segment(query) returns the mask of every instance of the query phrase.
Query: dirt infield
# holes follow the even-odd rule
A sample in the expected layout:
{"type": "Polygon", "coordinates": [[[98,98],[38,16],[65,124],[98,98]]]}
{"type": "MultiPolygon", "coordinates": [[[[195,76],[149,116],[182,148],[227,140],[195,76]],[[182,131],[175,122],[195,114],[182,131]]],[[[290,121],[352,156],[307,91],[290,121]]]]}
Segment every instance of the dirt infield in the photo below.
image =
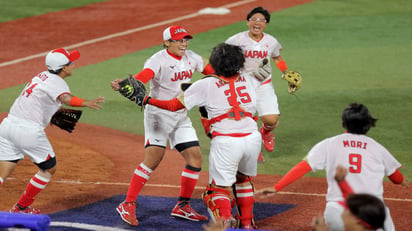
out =
{"type": "MultiPolygon", "coordinates": [[[[244,19],[245,13],[257,5],[257,1],[244,1],[245,3],[231,8],[232,14],[223,16],[209,15],[193,15],[197,10],[207,7],[217,7],[237,2],[232,0],[160,1],[144,6],[143,1],[125,0],[112,0],[106,2],[9,22],[0,24],[0,34],[8,38],[6,46],[0,46],[0,89],[9,87],[26,82],[32,75],[44,70],[43,55],[20,62],[21,58],[43,53],[55,47],[79,44],[73,47],[81,51],[83,57],[75,64],[79,67],[99,62],[143,49],[161,43],[154,39],[166,25],[147,26],[155,22],[169,21],[175,17],[183,18],[172,23],[186,26],[194,34],[239,21],[244,19]],[[82,42],[145,26],[147,29],[83,45],[82,42]],[[143,15],[139,12],[154,12],[161,12],[153,15],[149,13],[143,15]],[[60,33],[63,25],[66,33],[60,33]]],[[[97,201],[114,195],[126,193],[131,175],[136,166],[144,158],[143,137],[103,127],[80,123],[73,134],[69,134],[55,127],[48,127],[46,131],[56,151],[58,163],[58,169],[50,184],[39,196],[34,205],[46,213],[59,211],[97,201]]],[[[309,230],[311,218],[324,210],[326,183],[324,178],[304,177],[274,197],[257,201],[271,203],[285,203],[296,204],[296,207],[284,213],[258,222],[259,228],[267,230],[309,230]]],[[[180,155],[175,151],[168,150],[164,160],[152,175],[147,185],[142,191],[142,195],[165,196],[175,196],[179,194],[180,173],[185,163],[180,155]]],[[[398,230],[409,230],[412,224],[411,220],[403,217],[412,217],[412,191],[385,182],[385,197],[398,230]]],[[[35,166],[25,159],[0,189],[0,210],[6,211],[17,201],[31,176],[36,172],[35,166]]],[[[268,9],[274,11],[310,1],[306,0],[284,1],[263,0],[258,3],[268,9]]],[[[278,180],[281,176],[259,175],[255,181],[256,188],[268,187],[278,180]]],[[[207,182],[207,172],[203,171],[194,194],[194,198],[200,198],[203,187],[207,182]]],[[[5,117],[7,113],[0,113],[0,121],[5,117]]]]}

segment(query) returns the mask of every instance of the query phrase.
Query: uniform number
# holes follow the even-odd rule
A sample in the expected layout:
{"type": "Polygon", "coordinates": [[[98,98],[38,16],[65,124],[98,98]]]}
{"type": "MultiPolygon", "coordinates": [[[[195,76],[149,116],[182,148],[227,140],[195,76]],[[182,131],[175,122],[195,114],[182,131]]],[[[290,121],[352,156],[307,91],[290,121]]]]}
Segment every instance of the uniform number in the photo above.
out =
{"type": "Polygon", "coordinates": [[[37,83],[33,84],[31,84],[31,80],[27,85],[27,88],[23,91],[22,95],[24,96],[25,95],[27,97],[31,96],[30,95],[33,91],[34,87],[38,86],[37,85],[37,83]]]}
{"type": "MultiPolygon", "coordinates": [[[[241,86],[236,88],[236,92],[241,103],[247,103],[251,102],[251,98],[249,94],[247,92],[243,92],[246,90],[246,86],[241,86]]],[[[225,93],[226,96],[228,96],[228,99],[229,105],[233,106],[233,104],[231,102],[231,94],[230,90],[226,90],[225,93]]]]}
{"type": "Polygon", "coordinates": [[[362,156],[360,154],[356,154],[352,153],[350,154],[349,155],[349,164],[350,164],[349,168],[349,172],[354,173],[360,173],[361,171],[362,160],[362,156]]]}

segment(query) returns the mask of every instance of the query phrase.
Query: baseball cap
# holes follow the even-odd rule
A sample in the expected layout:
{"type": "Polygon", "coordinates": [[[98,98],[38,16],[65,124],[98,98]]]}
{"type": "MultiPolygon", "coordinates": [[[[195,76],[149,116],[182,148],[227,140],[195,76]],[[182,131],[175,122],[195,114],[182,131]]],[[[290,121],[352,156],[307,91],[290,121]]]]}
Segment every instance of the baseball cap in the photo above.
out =
{"type": "Polygon", "coordinates": [[[76,60],[80,57],[80,55],[79,51],[75,51],[69,52],[65,49],[61,48],[59,48],[49,52],[46,56],[45,61],[45,63],[49,70],[51,70],[55,71],[60,69],[65,65],[76,60]]]}
{"type": "Polygon", "coordinates": [[[163,40],[167,40],[171,39],[174,40],[178,40],[188,37],[191,39],[193,39],[192,35],[188,34],[188,32],[183,27],[179,26],[171,26],[167,28],[166,28],[163,33],[163,40]]]}

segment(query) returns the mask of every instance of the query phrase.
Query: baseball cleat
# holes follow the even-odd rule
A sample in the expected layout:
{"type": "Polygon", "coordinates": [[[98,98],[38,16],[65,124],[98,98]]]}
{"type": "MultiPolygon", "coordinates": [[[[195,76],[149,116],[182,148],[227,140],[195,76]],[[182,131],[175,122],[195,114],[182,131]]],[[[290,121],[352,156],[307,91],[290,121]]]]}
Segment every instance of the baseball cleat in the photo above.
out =
{"type": "Polygon", "coordinates": [[[124,202],[120,203],[116,209],[116,210],[119,214],[124,222],[125,222],[132,226],[138,226],[138,221],[136,217],[136,202],[128,202],[122,201],[124,202]]]}
{"type": "Polygon", "coordinates": [[[235,218],[231,217],[229,218],[227,218],[223,220],[223,226],[229,228],[237,228],[238,224],[238,222],[235,218]]]}
{"type": "Polygon", "coordinates": [[[15,204],[10,210],[9,212],[12,213],[17,213],[34,214],[40,214],[40,210],[38,209],[33,208],[29,206],[25,207],[26,208],[22,208],[17,204],[15,204]]]}
{"type": "Polygon", "coordinates": [[[176,205],[172,211],[171,215],[175,217],[181,218],[193,221],[198,221],[207,220],[209,219],[205,216],[198,213],[192,208],[188,202],[184,203],[181,204],[183,204],[182,208],[179,204],[179,203],[176,205]]]}
{"type": "Polygon", "coordinates": [[[274,150],[275,143],[274,139],[275,140],[274,134],[270,132],[271,133],[265,133],[263,127],[261,127],[260,131],[262,135],[263,143],[265,149],[270,152],[274,150]]]}
{"type": "Polygon", "coordinates": [[[244,230],[255,230],[256,228],[252,225],[244,225],[240,227],[238,227],[244,230]]]}

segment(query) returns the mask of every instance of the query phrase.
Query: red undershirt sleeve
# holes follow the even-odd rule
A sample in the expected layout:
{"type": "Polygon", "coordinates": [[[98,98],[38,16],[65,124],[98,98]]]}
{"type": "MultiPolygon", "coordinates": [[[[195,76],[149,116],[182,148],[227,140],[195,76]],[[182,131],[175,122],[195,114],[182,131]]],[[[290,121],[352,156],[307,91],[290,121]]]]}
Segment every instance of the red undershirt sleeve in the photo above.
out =
{"type": "Polygon", "coordinates": [[[403,176],[398,169],[394,172],[394,173],[387,177],[395,184],[401,184],[403,181],[403,176]]]}
{"type": "Polygon", "coordinates": [[[202,74],[209,75],[214,73],[215,71],[211,65],[209,64],[207,64],[202,72],[202,74]]]}
{"type": "Polygon", "coordinates": [[[171,111],[175,111],[186,108],[185,107],[177,98],[176,98],[169,100],[161,100],[153,98],[150,98],[149,100],[149,104],[152,105],[153,105],[159,108],[171,111]]]}
{"type": "Polygon", "coordinates": [[[146,68],[144,69],[140,72],[135,75],[134,78],[141,81],[145,84],[148,82],[154,77],[155,74],[150,68],[146,68]]]}
{"type": "Polygon", "coordinates": [[[338,182],[338,184],[344,198],[346,199],[348,195],[352,194],[353,192],[353,190],[347,182],[348,181],[344,180],[340,182],[338,182]]]}
{"type": "Polygon", "coordinates": [[[273,186],[274,189],[276,189],[276,191],[281,191],[283,188],[297,180],[312,170],[309,164],[304,160],[303,160],[292,168],[286,175],[282,177],[278,183],[273,186]]]}

